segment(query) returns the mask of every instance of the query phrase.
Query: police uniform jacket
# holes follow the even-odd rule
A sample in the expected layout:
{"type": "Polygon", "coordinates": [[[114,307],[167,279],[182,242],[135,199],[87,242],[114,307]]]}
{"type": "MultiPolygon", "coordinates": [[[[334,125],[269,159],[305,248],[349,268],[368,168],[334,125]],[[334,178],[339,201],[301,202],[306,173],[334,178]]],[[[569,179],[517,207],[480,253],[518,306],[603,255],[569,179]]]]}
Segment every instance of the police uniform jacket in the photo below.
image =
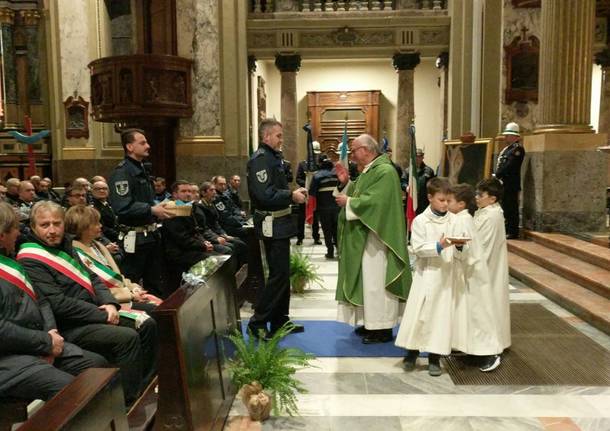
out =
{"type": "Polygon", "coordinates": [[[233,228],[238,229],[243,227],[243,219],[238,209],[234,205],[230,197],[223,193],[224,194],[218,194],[213,202],[214,205],[217,210],[219,217],[219,221],[221,225],[225,230],[233,228]]]}
{"type": "Polygon", "coordinates": [[[505,191],[521,191],[521,183],[520,178],[521,166],[524,158],[525,152],[523,148],[518,141],[511,144],[502,150],[499,156],[495,176],[502,181],[505,191]]]}
{"type": "Polygon", "coordinates": [[[338,210],[339,208],[333,195],[333,189],[337,187],[339,183],[334,169],[322,169],[314,175],[309,191],[311,196],[316,196],[316,210],[324,211],[327,210],[338,210]]]}
{"type": "MultiPolygon", "coordinates": [[[[94,297],[83,287],[61,272],[52,267],[37,260],[27,258],[18,260],[28,275],[32,283],[48,301],[55,317],[59,331],[94,323],[107,323],[107,312],[97,307],[106,304],[114,304],[118,310],[120,306],[112,294],[103,282],[83,264],[82,265],[88,272],[95,293],[94,297]]],[[[81,262],[72,245],[73,236],[66,234],[62,242],[56,249],[63,251],[79,262],[81,262]]],[[[32,234],[27,238],[28,242],[38,243],[46,248],[51,248],[32,234]]]]}
{"type": "Polygon", "coordinates": [[[196,203],[198,209],[197,211],[201,210],[205,218],[205,221],[207,225],[212,231],[218,235],[227,235],[219,222],[220,218],[219,214],[216,208],[213,203],[208,203],[203,200],[202,199],[201,203],[196,203]]]}
{"type": "Polygon", "coordinates": [[[240,196],[239,195],[238,191],[233,189],[234,188],[229,187],[225,193],[231,200],[236,208],[240,211],[243,209],[243,203],[240,196]]]}
{"type": "MultiPolygon", "coordinates": [[[[253,218],[256,232],[259,238],[263,239],[262,230],[262,222],[268,212],[288,209],[292,202],[292,193],[288,185],[283,160],[280,153],[263,143],[251,157],[247,164],[248,190],[254,213],[253,218]]],[[[273,239],[280,239],[289,238],[296,235],[296,226],[289,215],[273,218],[273,239]]]]}
{"type": "Polygon", "coordinates": [[[155,222],[151,207],[155,205],[154,200],[154,189],[151,181],[142,163],[135,160],[127,156],[123,161],[120,162],[111,175],[109,179],[109,202],[117,217],[119,224],[134,227],[149,225],[155,222]]]}
{"type": "Polygon", "coordinates": [[[101,216],[100,221],[102,225],[102,231],[104,236],[112,242],[117,242],[119,234],[117,223],[117,218],[113,210],[108,201],[104,202],[100,200],[93,198],[93,205],[96,210],[97,209],[101,216]]]}
{"type": "Polygon", "coordinates": [[[193,214],[190,216],[175,217],[164,221],[162,228],[165,253],[170,264],[176,265],[181,269],[186,269],[209,255],[205,252],[204,237],[196,230],[196,222],[193,214]]]}
{"type": "Polygon", "coordinates": [[[218,243],[218,239],[219,235],[211,229],[206,218],[205,211],[201,203],[197,202],[193,202],[192,206],[193,206],[192,214],[195,219],[196,229],[205,239],[215,244],[218,243]]]}

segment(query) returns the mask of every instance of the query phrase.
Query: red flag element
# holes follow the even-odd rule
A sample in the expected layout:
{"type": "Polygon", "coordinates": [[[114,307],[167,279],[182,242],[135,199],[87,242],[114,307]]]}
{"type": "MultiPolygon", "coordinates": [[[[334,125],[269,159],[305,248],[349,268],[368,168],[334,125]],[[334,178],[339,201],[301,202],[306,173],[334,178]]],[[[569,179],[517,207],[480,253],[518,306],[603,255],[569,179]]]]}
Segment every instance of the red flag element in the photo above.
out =
{"type": "Polygon", "coordinates": [[[418,195],[418,181],[417,174],[416,153],[415,126],[411,125],[409,129],[410,143],[410,158],[409,169],[408,190],[406,214],[408,231],[410,232],[413,219],[416,217],[416,211],[418,207],[417,197],[418,195]]]}
{"type": "Polygon", "coordinates": [[[316,196],[309,195],[307,200],[306,207],[306,214],[305,219],[306,223],[310,225],[313,223],[314,213],[316,209],[317,205],[317,201],[316,196]]]}

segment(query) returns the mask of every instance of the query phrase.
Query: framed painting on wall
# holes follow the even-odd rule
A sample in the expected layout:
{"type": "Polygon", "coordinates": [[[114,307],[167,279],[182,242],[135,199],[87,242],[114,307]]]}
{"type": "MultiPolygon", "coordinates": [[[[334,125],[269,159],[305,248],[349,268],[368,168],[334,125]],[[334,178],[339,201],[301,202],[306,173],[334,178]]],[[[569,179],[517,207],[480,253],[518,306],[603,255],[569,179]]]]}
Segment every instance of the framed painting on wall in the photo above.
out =
{"type": "Polygon", "coordinates": [[[444,153],[441,168],[441,172],[443,176],[448,177],[452,184],[463,183],[467,183],[475,186],[480,180],[491,177],[492,171],[492,160],[494,145],[494,138],[482,138],[480,139],[475,139],[473,143],[465,143],[460,140],[448,140],[444,142],[444,153]]]}

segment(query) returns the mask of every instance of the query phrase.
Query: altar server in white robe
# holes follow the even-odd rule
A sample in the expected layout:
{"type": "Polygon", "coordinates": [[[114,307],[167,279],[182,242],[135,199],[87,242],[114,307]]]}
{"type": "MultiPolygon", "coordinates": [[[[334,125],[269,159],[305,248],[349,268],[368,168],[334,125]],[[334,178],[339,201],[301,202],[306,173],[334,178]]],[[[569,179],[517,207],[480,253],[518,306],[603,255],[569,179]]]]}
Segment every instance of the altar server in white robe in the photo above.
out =
{"type": "Polygon", "coordinates": [[[475,195],[475,189],[469,184],[459,184],[452,187],[448,197],[448,203],[449,211],[456,215],[453,231],[465,238],[470,238],[463,246],[457,247],[454,277],[455,288],[454,305],[454,319],[452,341],[452,349],[479,357],[477,361],[481,371],[486,372],[496,369],[500,364],[501,359],[499,355],[502,351],[499,340],[499,336],[495,320],[492,316],[494,306],[487,265],[471,213],[476,210],[475,195]]]}
{"type": "Polygon", "coordinates": [[[450,187],[447,179],[438,177],[428,181],[427,190],[430,206],[414,219],[412,227],[411,245],[416,258],[412,285],[408,298],[395,344],[408,350],[403,362],[405,370],[410,371],[415,368],[415,363],[420,351],[428,352],[428,371],[431,376],[438,376],[442,373],[439,360],[441,355],[450,355],[452,340],[453,306],[454,289],[453,284],[454,256],[455,249],[447,238],[452,236],[452,226],[456,215],[448,212],[447,197],[450,187]]]}
{"type": "Polygon", "coordinates": [[[509,279],[505,225],[503,211],[499,202],[502,198],[503,188],[499,180],[492,178],[479,182],[476,189],[476,201],[478,208],[474,217],[474,221],[484,258],[487,264],[490,280],[490,286],[492,293],[492,316],[498,329],[499,342],[502,349],[508,348],[511,344],[510,305],[509,294],[509,279]]]}

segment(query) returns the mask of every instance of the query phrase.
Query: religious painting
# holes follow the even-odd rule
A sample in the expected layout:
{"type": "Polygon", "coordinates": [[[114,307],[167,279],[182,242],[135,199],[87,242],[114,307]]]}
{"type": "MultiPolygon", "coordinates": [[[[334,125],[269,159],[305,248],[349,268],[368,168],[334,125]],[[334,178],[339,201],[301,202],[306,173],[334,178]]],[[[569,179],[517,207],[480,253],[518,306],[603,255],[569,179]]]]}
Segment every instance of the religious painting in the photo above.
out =
{"type": "Polygon", "coordinates": [[[267,118],[266,107],[266,99],[267,97],[265,87],[266,82],[261,76],[257,76],[257,106],[258,116],[259,122],[267,118]]]}
{"type": "Polygon", "coordinates": [[[526,37],[527,28],[522,28],[522,35],[515,38],[510,45],[504,47],[506,57],[507,77],[505,95],[505,103],[510,104],[514,102],[527,102],[529,101],[537,103],[538,99],[538,82],[539,60],[539,40],[534,36],[526,37]]]}
{"type": "Polygon", "coordinates": [[[76,97],[76,93],[75,96],[71,96],[64,101],[66,124],[66,139],[81,138],[89,139],[88,120],[88,107],[89,103],[84,100],[81,96],[76,97]]]}
{"type": "Polygon", "coordinates": [[[465,143],[460,140],[450,140],[444,141],[444,152],[441,167],[441,172],[443,176],[448,177],[452,184],[463,183],[467,183],[475,186],[480,180],[491,177],[492,171],[492,159],[494,138],[483,138],[481,139],[476,139],[471,143],[465,143]]]}

